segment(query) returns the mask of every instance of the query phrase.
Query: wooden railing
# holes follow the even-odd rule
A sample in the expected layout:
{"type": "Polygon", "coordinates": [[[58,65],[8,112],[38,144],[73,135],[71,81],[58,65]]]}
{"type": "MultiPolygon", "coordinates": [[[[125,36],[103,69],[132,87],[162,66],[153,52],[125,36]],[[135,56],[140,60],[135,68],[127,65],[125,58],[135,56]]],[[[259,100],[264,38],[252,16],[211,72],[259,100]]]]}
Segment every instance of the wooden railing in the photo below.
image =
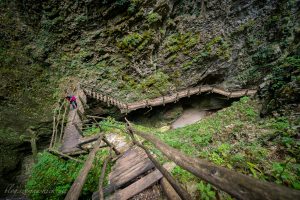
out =
{"type": "Polygon", "coordinates": [[[58,102],[58,104],[54,110],[53,117],[53,121],[52,134],[50,143],[49,148],[50,149],[54,147],[56,143],[60,143],[62,140],[64,128],[65,122],[65,117],[67,114],[68,106],[64,99],[60,99],[58,102]]]}
{"type": "MultiPolygon", "coordinates": [[[[271,200],[275,199],[282,200],[289,200],[300,199],[300,191],[292,189],[272,183],[258,180],[253,178],[216,165],[202,159],[191,157],[182,153],[182,152],[169,146],[151,134],[141,132],[135,129],[131,126],[130,122],[126,120],[127,122],[127,128],[128,132],[135,143],[134,135],[138,135],[155,146],[159,150],[169,159],[176,163],[179,166],[205,181],[226,192],[236,199],[253,200],[259,200],[266,199],[271,200]]],[[[165,176],[182,199],[187,199],[185,192],[178,188],[172,179],[165,176]]],[[[147,148],[140,144],[137,144],[141,147],[149,154],[147,148]]],[[[159,166],[158,169],[164,174],[163,166],[159,166]]],[[[160,164],[156,161],[154,161],[156,166],[160,164]]]]}
{"type": "Polygon", "coordinates": [[[151,99],[142,100],[137,102],[129,103],[119,100],[101,91],[101,92],[94,91],[94,90],[83,85],[83,89],[85,93],[89,96],[98,100],[117,107],[121,110],[122,113],[128,113],[131,111],[136,110],[141,108],[152,107],[162,105],[169,103],[176,102],[180,99],[185,97],[189,97],[193,95],[197,95],[203,93],[213,93],[222,95],[228,98],[236,98],[244,96],[250,96],[256,94],[257,90],[253,89],[245,89],[234,91],[229,91],[213,86],[202,86],[194,87],[186,89],[167,95],[151,99]]]}

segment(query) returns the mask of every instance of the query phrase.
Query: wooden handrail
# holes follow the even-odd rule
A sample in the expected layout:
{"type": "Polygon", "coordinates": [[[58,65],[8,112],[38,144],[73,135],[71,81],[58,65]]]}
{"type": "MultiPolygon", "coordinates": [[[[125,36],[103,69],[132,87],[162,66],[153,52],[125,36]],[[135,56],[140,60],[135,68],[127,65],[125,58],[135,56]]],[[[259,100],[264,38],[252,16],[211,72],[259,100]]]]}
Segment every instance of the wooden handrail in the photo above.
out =
{"type": "Polygon", "coordinates": [[[132,132],[150,142],[159,150],[169,159],[173,161],[179,166],[211,184],[233,196],[234,198],[246,200],[257,200],[266,199],[271,200],[275,199],[282,200],[289,200],[300,199],[300,191],[299,191],[282,186],[276,184],[258,180],[243,174],[238,173],[223,167],[218,166],[202,159],[195,158],[188,156],[184,154],[180,151],[169,146],[151,134],[144,133],[133,128],[127,120],[127,126],[128,130],[132,132]]]}
{"type": "Polygon", "coordinates": [[[60,121],[60,114],[62,107],[64,104],[63,99],[59,99],[57,103],[59,104],[55,107],[53,117],[53,129],[50,143],[49,148],[52,148],[56,142],[57,133],[57,129],[60,121]],[[58,117],[57,114],[57,110],[58,112],[58,117]],[[62,103],[60,102],[62,101],[62,103]],[[61,103],[61,106],[60,104],[61,103]]]}
{"type": "Polygon", "coordinates": [[[236,91],[226,91],[228,90],[218,88],[214,86],[198,86],[200,87],[187,88],[187,89],[176,92],[169,95],[163,95],[160,97],[148,100],[143,100],[131,103],[123,102],[109,95],[105,94],[104,93],[99,95],[94,94],[92,94],[96,92],[93,92],[86,88],[84,90],[86,94],[94,98],[96,97],[99,100],[117,107],[121,110],[122,113],[128,113],[128,112],[142,108],[150,107],[155,106],[164,105],[167,103],[176,102],[180,99],[184,97],[189,97],[192,95],[197,95],[204,92],[220,94],[229,98],[238,98],[238,97],[254,95],[256,92],[256,90],[246,89],[244,89],[236,91]],[[100,97],[98,96],[102,97],[104,98],[98,98],[100,97]]]}

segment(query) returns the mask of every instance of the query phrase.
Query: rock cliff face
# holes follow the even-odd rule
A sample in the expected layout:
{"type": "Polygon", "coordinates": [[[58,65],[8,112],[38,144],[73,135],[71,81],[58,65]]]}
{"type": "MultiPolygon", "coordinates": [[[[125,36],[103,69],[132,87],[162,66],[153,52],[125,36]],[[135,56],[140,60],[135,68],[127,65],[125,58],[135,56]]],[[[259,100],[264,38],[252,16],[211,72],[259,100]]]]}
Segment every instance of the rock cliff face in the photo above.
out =
{"type": "MultiPolygon", "coordinates": [[[[201,84],[217,84],[228,88],[255,87],[264,82],[265,88],[263,95],[267,100],[266,104],[272,109],[280,107],[289,98],[288,104],[295,104],[299,99],[292,97],[299,94],[299,72],[300,0],[176,0],[91,0],[69,1],[48,0],[44,1],[32,0],[14,0],[12,1],[1,1],[1,18],[0,69],[1,133],[3,142],[7,135],[24,134],[27,127],[33,125],[38,128],[41,124],[51,121],[51,110],[58,97],[68,88],[78,82],[87,84],[125,101],[132,101],[156,96],[169,91],[201,84]],[[287,74],[278,85],[282,101],[274,100],[274,89],[266,83],[279,83],[274,77],[283,73],[287,74]]],[[[21,141],[15,141],[18,145],[21,141]]]]}
{"type": "Polygon", "coordinates": [[[129,101],[152,96],[172,90],[198,84],[222,84],[227,87],[250,87],[261,83],[262,79],[269,70],[263,69],[264,64],[278,62],[286,57],[299,46],[295,36],[299,28],[299,1],[279,1],[275,0],[253,1],[184,1],[150,1],[136,0],[98,1],[88,1],[24,1],[18,5],[20,12],[25,23],[33,29],[34,39],[26,46],[29,57],[37,61],[47,64],[47,68],[62,78],[59,80],[75,79],[96,87],[116,96],[125,98],[129,101]]]}

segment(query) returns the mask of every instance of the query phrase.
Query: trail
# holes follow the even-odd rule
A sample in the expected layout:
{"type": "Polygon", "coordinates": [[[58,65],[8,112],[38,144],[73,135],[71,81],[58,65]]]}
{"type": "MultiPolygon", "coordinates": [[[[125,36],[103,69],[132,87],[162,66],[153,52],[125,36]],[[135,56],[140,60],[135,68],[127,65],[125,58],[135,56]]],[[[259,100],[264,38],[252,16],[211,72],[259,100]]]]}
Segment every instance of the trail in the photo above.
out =
{"type": "Polygon", "coordinates": [[[257,90],[251,89],[244,89],[233,91],[228,91],[225,89],[218,88],[213,86],[201,86],[197,87],[189,88],[176,92],[173,92],[172,94],[151,99],[147,99],[131,103],[126,103],[122,101],[105,94],[99,93],[87,88],[87,87],[83,88],[84,92],[89,96],[98,100],[106,103],[109,105],[113,105],[119,108],[122,113],[128,113],[135,110],[143,108],[164,105],[168,103],[176,102],[180,99],[185,97],[189,97],[193,95],[198,95],[202,93],[214,93],[222,95],[228,98],[236,98],[244,96],[250,96],[256,94],[257,90]]]}

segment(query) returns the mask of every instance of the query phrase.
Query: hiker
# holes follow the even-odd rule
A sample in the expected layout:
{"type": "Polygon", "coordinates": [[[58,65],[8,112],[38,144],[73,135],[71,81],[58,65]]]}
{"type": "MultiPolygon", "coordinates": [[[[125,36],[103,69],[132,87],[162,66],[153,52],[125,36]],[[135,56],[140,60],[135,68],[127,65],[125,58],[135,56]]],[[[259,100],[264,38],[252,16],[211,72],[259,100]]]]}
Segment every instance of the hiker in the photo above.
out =
{"type": "Polygon", "coordinates": [[[65,98],[70,102],[70,106],[71,104],[73,109],[74,109],[78,108],[77,107],[76,97],[74,95],[70,95],[65,98]]]}

